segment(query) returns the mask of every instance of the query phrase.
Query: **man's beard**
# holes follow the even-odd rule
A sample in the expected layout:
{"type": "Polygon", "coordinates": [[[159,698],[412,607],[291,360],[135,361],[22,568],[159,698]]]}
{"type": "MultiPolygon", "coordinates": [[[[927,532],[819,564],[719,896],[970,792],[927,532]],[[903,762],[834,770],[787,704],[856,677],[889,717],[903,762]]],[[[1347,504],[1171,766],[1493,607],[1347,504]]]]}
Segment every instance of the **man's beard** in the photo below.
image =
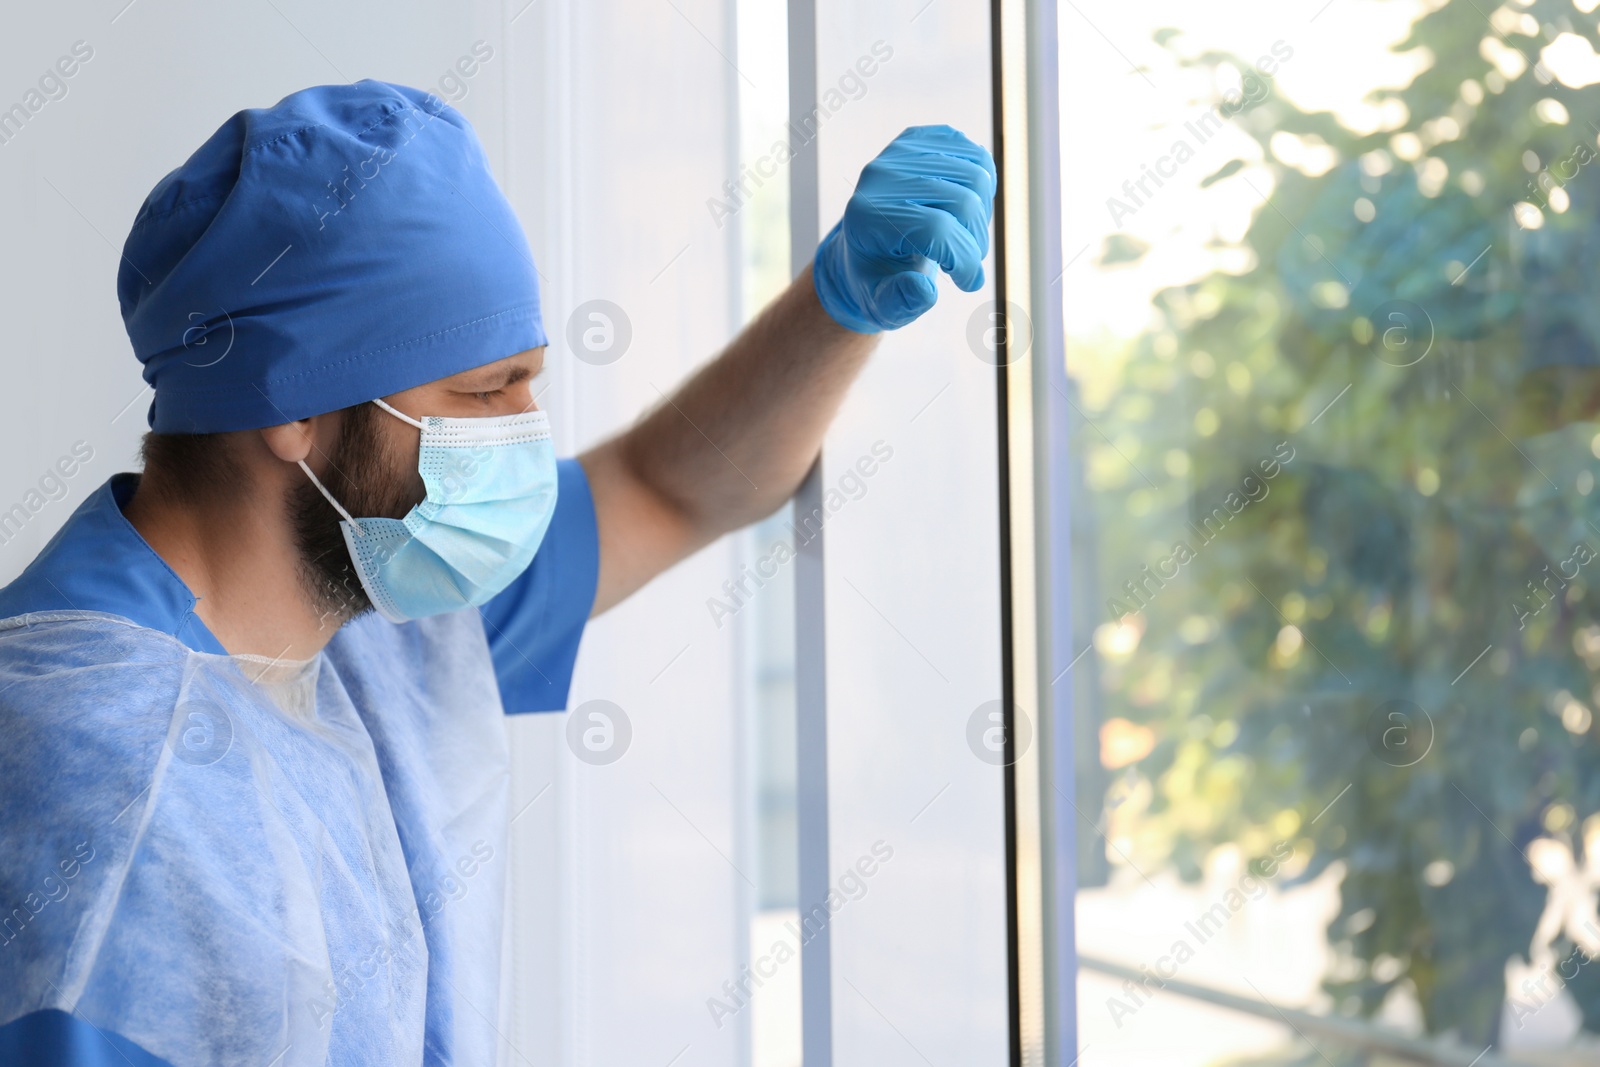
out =
{"type": "MultiPolygon", "coordinates": [[[[363,403],[343,410],[339,435],[320,477],[327,489],[357,520],[372,517],[402,519],[426,494],[419,472],[385,448],[377,422],[382,417],[375,405],[363,403]]],[[[351,560],[340,525],[341,517],[307,477],[289,491],[289,504],[299,557],[299,575],[303,590],[326,626],[336,627],[373,607],[351,560]]]]}

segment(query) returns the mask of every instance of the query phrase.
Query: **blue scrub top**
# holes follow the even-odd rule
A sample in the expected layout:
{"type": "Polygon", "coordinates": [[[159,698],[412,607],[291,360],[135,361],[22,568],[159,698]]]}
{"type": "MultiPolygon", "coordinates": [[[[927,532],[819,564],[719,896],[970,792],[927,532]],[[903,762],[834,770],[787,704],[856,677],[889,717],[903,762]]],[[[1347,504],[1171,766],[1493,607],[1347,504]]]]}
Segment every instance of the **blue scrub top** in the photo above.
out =
{"type": "MultiPolygon", "coordinates": [[[[566,704],[574,661],[597,587],[599,548],[594,506],[586,476],[576,459],[558,462],[558,502],[552,521],[533,563],[513,584],[480,609],[504,709],[512,713],[562,710],[566,704]]],[[[193,610],[198,600],[121,513],[137,486],[137,474],[117,474],[88,497],[23,574],[0,591],[0,619],[55,609],[108,612],[174,636],[196,652],[227,654],[193,610]]],[[[46,1067],[172,1067],[119,1035],[98,1029],[76,1016],[53,1010],[31,1013],[0,1028],[0,1064],[46,1067]]]]}

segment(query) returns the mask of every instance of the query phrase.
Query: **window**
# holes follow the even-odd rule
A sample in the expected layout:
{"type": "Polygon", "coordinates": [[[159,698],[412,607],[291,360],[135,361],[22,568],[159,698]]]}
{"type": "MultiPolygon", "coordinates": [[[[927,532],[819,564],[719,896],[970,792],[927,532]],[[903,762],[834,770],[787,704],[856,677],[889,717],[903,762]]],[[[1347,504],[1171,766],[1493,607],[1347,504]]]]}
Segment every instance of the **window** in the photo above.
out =
{"type": "Polygon", "coordinates": [[[1600,360],[1593,296],[1599,103],[1593,3],[1332,3],[1081,5],[1062,9],[1065,299],[1077,488],[1072,538],[1076,645],[1092,649],[1071,676],[1078,723],[1080,1021],[1085,1063],[1354,1062],[1405,1035],[1439,1038],[1464,1064],[1485,1051],[1565,1047],[1600,1028],[1595,889],[1600,853],[1594,722],[1600,649],[1597,589],[1600,360]],[[1318,1018],[1357,1023],[1339,1039],[1318,1018]]]}

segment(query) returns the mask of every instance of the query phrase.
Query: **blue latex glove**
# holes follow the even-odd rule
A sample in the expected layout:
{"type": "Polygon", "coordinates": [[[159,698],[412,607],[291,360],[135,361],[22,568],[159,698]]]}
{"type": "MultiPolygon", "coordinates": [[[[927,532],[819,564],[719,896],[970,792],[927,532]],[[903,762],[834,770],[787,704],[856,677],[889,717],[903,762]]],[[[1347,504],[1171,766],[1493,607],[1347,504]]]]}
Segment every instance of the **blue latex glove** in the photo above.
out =
{"type": "Polygon", "coordinates": [[[937,298],[936,271],[942,268],[962,291],[976,291],[984,282],[982,260],[988,249],[988,232],[997,177],[991,153],[950,126],[910,127],[893,140],[864,170],[841,219],[819,244],[813,266],[814,285],[825,311],[842,326],[865,334],[907,325],[933,306],[937,298]]]}

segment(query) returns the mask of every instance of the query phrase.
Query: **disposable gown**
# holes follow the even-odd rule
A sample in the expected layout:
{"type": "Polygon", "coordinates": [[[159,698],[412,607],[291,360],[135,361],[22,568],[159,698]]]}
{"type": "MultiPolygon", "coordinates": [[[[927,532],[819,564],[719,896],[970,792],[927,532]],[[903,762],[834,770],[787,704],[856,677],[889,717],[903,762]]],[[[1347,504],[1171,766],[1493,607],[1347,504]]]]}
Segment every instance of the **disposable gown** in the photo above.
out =
{"type": "Polygon", "coordinates": [[[479,613],[471,610],[395,626],[371,614],[346,625],[315,660],[287,663],[196,652],[172,636],[106,613],[52,610],[0,621],[0,779],[14,807],[1,819],[0,924],[0,1024],[41,1009],[71,1011],[177,1065],[493,1063],[504,884],[508,763],[502,707],[479,613]]]}

